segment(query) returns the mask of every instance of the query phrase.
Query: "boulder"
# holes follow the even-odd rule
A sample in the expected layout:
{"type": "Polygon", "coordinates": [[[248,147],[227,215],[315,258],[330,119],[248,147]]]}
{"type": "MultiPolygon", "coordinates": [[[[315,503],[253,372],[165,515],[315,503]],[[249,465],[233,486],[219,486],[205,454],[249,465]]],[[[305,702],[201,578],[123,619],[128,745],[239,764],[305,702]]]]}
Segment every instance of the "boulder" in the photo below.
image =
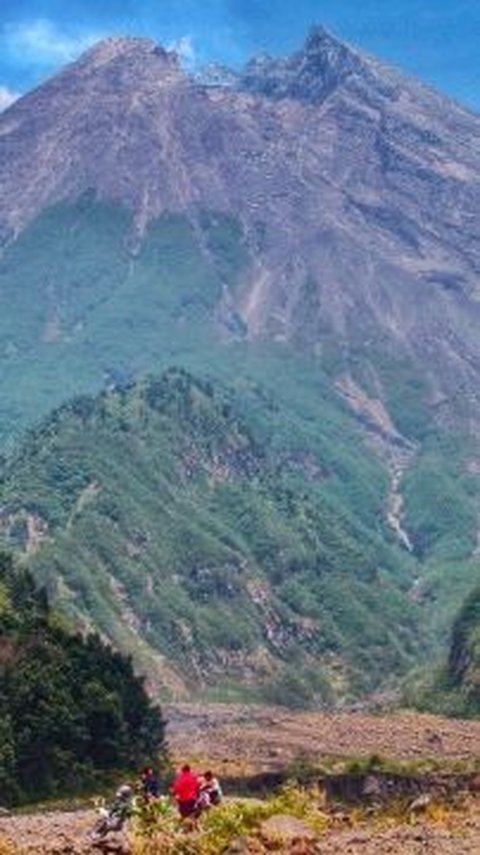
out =
{"type": "Polygon", "coordinates": [[[362,794],[365,798],[370,799],[381,799],[383,792],[382,781],[377,777],[373,775],[368,775],[365,779],[363,783],[362,794]]]}
{"type": "Polygon", "coordinates": [[[226,855],[249,855],[249,850],[248,839],[244,837],[239,837],[233,839],[230,843],[226,852],[226,855]]]}
{"type": "Polygon", "coordinates": [[[303,821],[295,817],[285,814],[279,814],[271,817],[263,822],[260,827],[260,836],[267,844],[277,844],[284,845],[293,844],[299,842],[312,842],[316,840],[316,835],[310,827],[303,821]]]}

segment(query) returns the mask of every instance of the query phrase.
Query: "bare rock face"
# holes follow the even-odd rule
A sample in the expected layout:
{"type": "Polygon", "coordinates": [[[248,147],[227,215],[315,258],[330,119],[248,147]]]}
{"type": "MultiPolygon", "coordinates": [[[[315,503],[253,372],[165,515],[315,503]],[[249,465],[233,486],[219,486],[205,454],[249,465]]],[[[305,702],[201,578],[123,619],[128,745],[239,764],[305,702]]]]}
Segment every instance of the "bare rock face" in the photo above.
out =
{"type": "Polygon", "coordinates": [[[41,211],[59,200],[74,199],[88,191],[131,210],[135,234],[141,238],[149,221],[166,212],[184,212],[194,224],[201,210],[228,212],[240,221],[252,263],[239,288],[226,282],[223,300],[241,319],[247,336],[290,341],[315,353],[326,330],[349,351],[366,357],[375,343],[417,360],[432,385],[432,402],[447,419],[456,411],[459,394],[467,407],[472,431],[478,435],[480,350],[480,144],[480,118],[446,98],[336,40],[320,27],[312,32],[302,50],[283,61],[262,57],[252,60],[237,80],[220,75],[208,83],[189,78],[181,69],[175,55],[145,39],[110,39],[99,44],[47,83],[18,101],[0,117],[0,242],[9,243],[41,211]]]}
{"type": "Polygon", "coordinates": [[[286,59],[272,59],[267,54],[250,60],[240,80],[240,88],[276,99],[291,98],[308,103],[319,104],[340,85],[356,75],[362,76],[366,67],[360,55],[346,45],[331,37],[323,27],[316,27],[310,33],[303,50],[286,59]]]}

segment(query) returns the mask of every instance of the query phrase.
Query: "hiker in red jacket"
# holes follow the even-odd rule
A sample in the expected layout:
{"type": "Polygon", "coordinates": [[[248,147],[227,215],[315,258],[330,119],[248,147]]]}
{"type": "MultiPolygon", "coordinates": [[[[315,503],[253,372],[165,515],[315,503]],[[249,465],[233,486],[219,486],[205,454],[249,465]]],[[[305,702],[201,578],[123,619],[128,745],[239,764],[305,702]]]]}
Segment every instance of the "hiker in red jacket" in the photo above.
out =
{"type": "Polygon", "coordinates": [[[182,819],[195,818],[196,808],[199,791],[199,779],[192,771],[189,765],[185,764],[177,774],[172,787],[172,791],[176,799],[180,815],[182,819]]]}

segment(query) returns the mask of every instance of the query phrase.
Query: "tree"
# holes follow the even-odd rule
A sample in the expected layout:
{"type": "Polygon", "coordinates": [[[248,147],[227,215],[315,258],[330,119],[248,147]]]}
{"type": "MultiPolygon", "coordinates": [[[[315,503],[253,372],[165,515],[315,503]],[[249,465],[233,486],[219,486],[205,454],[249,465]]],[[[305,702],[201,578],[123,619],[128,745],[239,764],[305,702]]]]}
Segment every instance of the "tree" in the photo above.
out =
{"type": "Polygon", "coordinates": [[[137,767],[165,755],[164,724],[160,710],[152,704],[147,695],[142,680],[134,674],[131,661],[111,649],[96,636],[85,638],[65,632],[52,617],[44,593],[36,591],[32,578],[27,572],[16,572],[9,557],[0,556],[0,641],[3,653],[0,664],[0,801],[7,804],[91,787],[106,772],[137,767]]]}

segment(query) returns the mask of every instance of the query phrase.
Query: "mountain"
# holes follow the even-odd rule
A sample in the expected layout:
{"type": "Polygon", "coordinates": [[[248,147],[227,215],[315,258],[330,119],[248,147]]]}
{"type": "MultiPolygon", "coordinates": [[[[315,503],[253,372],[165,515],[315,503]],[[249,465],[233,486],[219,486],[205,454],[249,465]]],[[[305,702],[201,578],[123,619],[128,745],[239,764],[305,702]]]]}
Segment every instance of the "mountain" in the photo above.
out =
{"type": "Polygon", "coordinates": [[[355,424],[325,399],[319,408],[320,426],[313,430],[255,389],[243,395],[199,381],[182,371],[172,370],[123,390],[112,390],[96,399],[81,397],[62,407],[28,438],[4,471],[0,528],[5,543],[18,550],[55,600],[79,625],[93,625],[118,646],[133,653],[138,667],[150,674],[152,684],[177,697],[190,691],[308,703],[315,699],[328,702],[358,695],[418,662],[427,639],[420,626],[421,610],[410,598],[417,566],[397,545],[383,517],[385,481],[373,454],[357,460],[355,424]],[[343,445],[336,448],[335,435],[341,428],[343,445]]]}
{"type": "MultiPolygon", "coordinates": [[[[289,58],[256,57],[237,75],[215,68],[193,78],[183,71],[176,55],[146,39],[116,38],[102,42],[0,115],[0,438],[5,457],[2,529],[59,600],[147,662],[153,677],[177,690],[215,680],[226,689],[236,673],[248,691],[248,654],[267,650],[268,692],[298,676],[297,691],[308,691],[312,668],[321,663],[329,690],[339,697],[378,686],[385,675],[379,649],[395,674],[417,657],[418,614],[432,648],[440,649],[455,612],[478,580],[479,480],[480,118],[452,101],[316,28],[299,51],[289,58]],[[155,407],[143,402],[142,377],[173,365],[199,376],[222,401],[225,387],[240,402],[248,433],[222,419],[210,402],[205,422],[183,423],[183,409],[171,415],[170,430],[193,446],[203,476],[192,487],[173,445],[149,432],[157,422],[155,407]],[[254,583],[273,585],[275,555],[286,556],[272,602],[274,627],[314,620],[313,653],[304,637],[276,645],[265,635],[270,619],[260,592],[255,603],[240,572],[233,606],[228,606],[229,568],[251,567],[254,583]],[[220,469],[228,483],[226,507],[218,508],[214,464],[195,444],[216,447],[218,429],[223,440],[220,469]],[[224,460],[231,430],[247,453],[246,469],[230,469],[224,460]],[[173,510],[163,519],[150,476],[157,468],[173,510]],[[169,595],[133,592],[145,570],[169,595]],[[284,516],[285,459],[290,460],[293,520],[284,516]],[[258,511],[247,537],[241,523],[245,503],[258,511]],[[78,405],[78,396],[102,391],[106,400],[78,405]],[[59,409],[23,440],[24,430],[55,407],[59,409]],[[212,555],[215,584],[200,596],[212,555]],[[340,680],[336,681],[327,657],[338,652],[340,680]],[[135,506],[136,531],[128,530],[129,501],[135,506]],[[102,503],[108,494],[123,524],[102,503]],[[109,431],[97,433],[106,406],[109,431]],[[176,629],[166,627],[166,613],[175,613],[176,629]],[[142,412],[148,436],[142,446],[142,412]],[[301,566],[295,579],[293,550],[301,566]],[[62,456],[71,430],[73,446],[62,456]],[[359,549],[359,576],[352,555],[359,549]]],[[[250,668],[254,694],[265,681],[257,660],[250,668]]]]}
{"type": "Polygon", "coordinates": [[[133,673],[131,662],[113,651],[94,636],[85,639],[67,632],[58,616],[50,610],[44,592],[36,590],[30,574],[13,567],[11,560],[2,554],[0,558],[0,797],[3,806],[48,796],[64,797],[68,793],[91,789],[108,776],[154,758],[163,750],[163,724],[159,710],[150,703],[142,683],[133,673]]]}
{"type": "Polygon", "coordinates": [[[4,246],[0,283],[3,422],[8,428],[62,400],[65,394],[100,384],[110,369],[136,372],[187,348],[184,327],[203,316],[208,344],[233,339],[287,343],[320,362],[351,372],[361,385],[375,388],[399,424],[408,420],[401,394],[403,385],[411,396],[421,397],[424,411],[412,429],[421,432],[430,414],[442,423],[467,424],[478,437],[479,299],[479,118],[446,98],[353,49],[317,27],[299,53],[283,61],[262,56],[249,63],[235,85],[204,85],[181,71],[176,55],[145,39],[116,38],[101,42],[51,80],[21,99],[1,116],[0,229],[4,246]]]}

